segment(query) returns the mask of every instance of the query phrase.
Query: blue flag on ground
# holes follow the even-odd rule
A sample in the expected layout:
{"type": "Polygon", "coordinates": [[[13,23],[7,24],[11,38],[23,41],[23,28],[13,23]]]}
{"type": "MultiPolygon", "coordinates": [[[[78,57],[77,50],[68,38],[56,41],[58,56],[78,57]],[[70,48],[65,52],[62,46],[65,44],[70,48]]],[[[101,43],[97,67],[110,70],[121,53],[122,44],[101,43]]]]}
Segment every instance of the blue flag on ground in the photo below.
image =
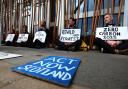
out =
{"type": "Polygon", "coordinates": [[[25,74],[26,75],[27,75],[41,79],[47,80],[48,81],[53,82],[57,84],[65,86],[69,86],[69,83],[70,85],[72,79],[75,74],[76,71],[80,63],[80,59],[78,58],[73,58],[58,56],[49,56],[45,58],[43,58],[40,60],[33,62],[29,63],[19,66],[13,68],[13,72],[14,71],[25,74]]]}

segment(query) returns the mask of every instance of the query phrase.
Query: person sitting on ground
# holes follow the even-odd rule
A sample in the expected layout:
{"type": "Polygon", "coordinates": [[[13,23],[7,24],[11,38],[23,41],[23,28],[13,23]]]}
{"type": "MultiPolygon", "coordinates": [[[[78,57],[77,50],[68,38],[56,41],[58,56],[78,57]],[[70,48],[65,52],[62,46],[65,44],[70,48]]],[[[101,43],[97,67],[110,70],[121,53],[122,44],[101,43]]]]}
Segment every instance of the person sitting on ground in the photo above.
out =
{"type": "Polygon", "coordinates": [[[40,23],[40,27],[38,28],[36,32],[41,31],[45,31],[46,32],[46,36],[45,43],[42,43],[40,40],[36,39],[34,43],[33,41],[33,47],[36,48],[42,48],[46,47],[48,40],[47,41],[48,35],[48,29],[46,29],[46,22],[45,21],[41,21],[40,23]]]}
{"type": "Polygon", "coordinates": [[[17,46],[26,47],[28,47],[29,42],[30,40],[29,41],[30,38],[27,25],[25,25],[24,24],[23,29],[21,33],[22,34],[28,34],[28,40],[26,42],[22,42],[18,43],[17,41],[17,46]]]}
{"type": "MultiPolygon", "coordinates": [[[[12,27],[12,31],[8,34],[6,35],[8,36],[10,34],[14,34],[14,37],[11,43],[11,41],[5,41],[5,45],[10,46],[15,46],[17,38],[18,38],[18,35],[13,26],[12,27]]],[[[7,39],[7,37],[5,38],[7,39]]]]}
{"type": "MultiPolygon", "coordinates": [[[[79,50],[80,47],[82,42],[81,37],[80,40],[78,40],[74,42],[62,42],[58,39],[60,38],[59,36],[56,43],[56,47],[54,48],[61,50],[71,51],[75,51],[79,50]]],[[[71,29],[76,29],[75,23],[75,19],[74,18],[70,18],[68,22],[68,27],[66,28],[71,29]]]]}
{"type": "MultiPolygon", "coordinates": [[[[95,43],[94,43],[98,48],[101,52],[106,53],[117,53],[117,50],[124,49],[128,48],[128,46],[124,45],[124,41],[118,40],[103,40],[99,38],[96,38],[95,41],[95,43]]],[[[105,23],[105,27],[114,26],[116,25],[113,23],[113,16],[111,14],[107,13],[106,15],[105,13],[104,19],[105,23]]]]}

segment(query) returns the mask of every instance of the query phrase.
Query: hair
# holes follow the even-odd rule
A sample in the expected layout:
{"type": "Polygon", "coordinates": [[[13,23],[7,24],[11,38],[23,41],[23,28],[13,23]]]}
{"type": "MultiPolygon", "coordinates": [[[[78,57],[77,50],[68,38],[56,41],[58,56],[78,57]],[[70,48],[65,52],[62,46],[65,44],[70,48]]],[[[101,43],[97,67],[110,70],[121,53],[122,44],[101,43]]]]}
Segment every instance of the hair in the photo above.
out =
{"type": "Polygon", "coordinates": [[[113,15],[110,13],[106,13],[104,16],[108,15],[111,16],[112,20],[113,19],[113,15]]]}
{"type": "Polygon", "coordinates": [[[24,29],[27,30],[28,29],[27,25],[24,25],[24,29]]]}
{"type": "Polygon", "coordinates": [[[42,27],[46,27],[46,23],[43,19],[43,21],[40,21],[40,26],[42,27]]]}
{"type": "Polygon", "coordinates": [[[70,17],[71,20],[75,22],[77,21],[72,17],[70,17]]]}

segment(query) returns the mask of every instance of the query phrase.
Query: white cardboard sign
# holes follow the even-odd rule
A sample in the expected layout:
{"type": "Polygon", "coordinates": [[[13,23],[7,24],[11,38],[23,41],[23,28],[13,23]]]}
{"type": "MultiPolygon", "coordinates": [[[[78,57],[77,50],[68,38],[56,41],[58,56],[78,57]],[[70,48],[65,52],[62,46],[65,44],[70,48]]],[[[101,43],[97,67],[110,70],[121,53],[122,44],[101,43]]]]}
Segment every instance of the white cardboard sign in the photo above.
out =
{"type": "Polygon", "coordinates": [[[29,34],[19,34],[19,36],[17,42],[17,43],[26,42],[28,39],[29,34]]]}
{"type": "Polygon", "coordinates": [[[43,43],[45,43],[46,36],[46,32],[44,31],[38,31],[37,33],[36,31],[33,42],[35,42],[36,38],[37,39],[43,43]]]}
{"type": "Polygon", "coordinates": [[[127,40],[128,38],[128,27],[99,27],[101,28],[97,28],[96,31],[96,37],[101,38],[103,40],[127,40]]]}
{"type": "Polygon", "coordinates": [[[74,42],[80,39],[81,31],[81,29],[62,29],[61,32],[60,39],[58,39],[62,42],[74,42]]]}
{"type": "Polygon", "coordinates": [[[15,34],[8,34],[5,41],[7,42],[8,41],[12,42],[14,38],[15,34]]]}

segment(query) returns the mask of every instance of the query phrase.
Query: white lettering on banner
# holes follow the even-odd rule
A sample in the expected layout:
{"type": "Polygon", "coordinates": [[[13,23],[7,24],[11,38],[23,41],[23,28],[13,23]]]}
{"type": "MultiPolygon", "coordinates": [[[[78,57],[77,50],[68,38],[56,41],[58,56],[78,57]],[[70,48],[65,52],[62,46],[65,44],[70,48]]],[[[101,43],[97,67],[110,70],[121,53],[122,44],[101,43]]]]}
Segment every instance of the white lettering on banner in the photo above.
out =
{"type": "Polygon", "coordinates": [[[18,67],[19,70],[25,70],[25,71],[34,73],[39,74],[45,76],[51,76],[55,78],[58,78],[65,81],[66,80],[70,80],[71,78],[71,74],[67,72],[69,72],[76,68],[75,66],[69,66],[73,63],[78,61],[77,60],[64,58],[63,57],[61,58],[49,57],[51,58],[47,58],[43,60],[39,61],[38,61],[29,65],[29,64],[22,67],[18,67]],[[66,64],[68,65],[63,65],[66,64]],[[58,70],[53,70],[56,69],[58,70]]]}
{"type": "MultiPolygon", "coordinates": [[[[51,62],[52,62],[64,63],[64,60],[68,60],[65,62],[68,62],[68,64],[72,64],[73,62],[78,61],[73,59],[60,58],[50,57],[52,58],[43,59],[46,60],[51,60],[51,62]],[[61,61],[62,62],[60,62],[60,61],[61,61]]],[[[43,61],[39,61],[33,64],[41,63],[41,65],[43,65],[43,61]]]]}
{"type": "Polygon", "coordinates": [[[17,42],[17,43],[26,42],[28,39],[29,34],[19,34],[19,36],[17,42]]]}
{"type": "Polygon", "coordinates": [[[128,28],[126,27],[114,27],[110,26],[112,27],[101,27],[96,29],[96,37],[101,38],[103,40],[127,40],[128,38],[128,28]]]}
{"type": "Polygon", "coordinates": [[[6,41],[12,42],[14,38],[15,34],[8,34],[5,41],[8,42],[6,41]]]}
{"type": "Polygon", "coordinates": [[[59,40],[63,42],[74,42],[80,39],[81,31],[81,29],[63,29],[61,30],[60,39],[59,40]]]}
{"type": "Polygon", "coordinates": [[[67,71],[70,71],[71,70],[76,68],[74,66],[70,68],[66,67],[68,66],[63,66],[61,63],[58,67],[58,69],[61,69],[59,70],[64,69],[67,71]]]}
{"type": "Polygon", "coordinates": [[[67,72],[58,71],[54,70],[54,71],[50,69],[42,67],[35,66],[31,65],[27,65],[24,67],[18,67],[18,69],[23,70],[30,72],[39,73],[42,75],[47,76],[51,75],[55,78],[57,78],[58,76],[58,78],[63,80],[67,80],[71,79],[71,75],[67,72]]]}
{"type": "Polygon", "coordinates": [[[55,63],[50,63],[45,67],[48,68],[54,68],[58,67],[59,64],[55,63]]]}
{"type": "Polygon", "coordinates": [[[36,39],[42,42],[43,43],[45,43],[46,35],[47,35],[45,31],[38,31],[37,33],[36,31],[33,42],[35,42],[36,39]]]}
{"type": "Polygon", "coordinates": [[[47,62],[49,63],[43,63],[43,61],[40,61],[32,64],[37,65],[35,64],[42,66],[40,67],[52,68],[65,69],[67,71],[69,71],[75,68],[74,66],[70,68],[66,67],[68,66],[63,66],[63,65],[58,63],[57,65],[57,63],[53,63],[47,62]]]}

